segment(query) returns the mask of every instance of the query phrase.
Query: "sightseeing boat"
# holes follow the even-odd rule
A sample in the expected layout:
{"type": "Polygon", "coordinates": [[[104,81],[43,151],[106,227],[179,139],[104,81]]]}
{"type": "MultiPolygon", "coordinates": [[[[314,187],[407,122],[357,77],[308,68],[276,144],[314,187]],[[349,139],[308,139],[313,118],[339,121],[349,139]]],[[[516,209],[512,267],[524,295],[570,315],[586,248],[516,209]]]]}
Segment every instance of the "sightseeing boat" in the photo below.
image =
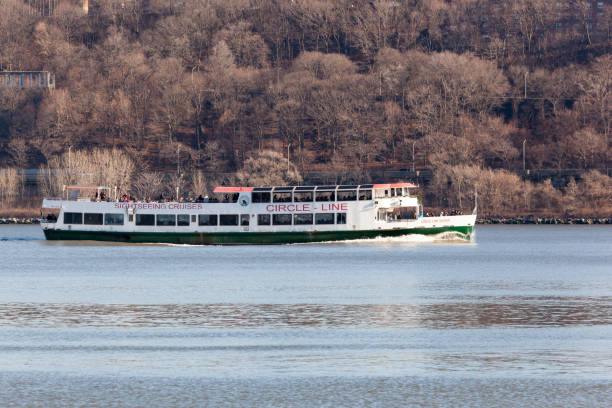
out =
{"type": "Polygon", "coordinates": [[[128,198],[109,198],[112,189],[102,186],[69,186],[64,189],[62,198],[43,199],[41,225],[47,240],[85,240],[146,243],[197,244],[201,245],[306,243],[401,236],[411,234],[434,235],[447,233],[469,240],[472,235],[476,218],[475,210],[471,215],[456,215],[424,216],[422,206],[417,196],[410,193],[418,186],[410,183],[390,183],[384,184],[309,186],[251,187],[216,187],[214,196],[190,201],[132,201],[128,198]]]}

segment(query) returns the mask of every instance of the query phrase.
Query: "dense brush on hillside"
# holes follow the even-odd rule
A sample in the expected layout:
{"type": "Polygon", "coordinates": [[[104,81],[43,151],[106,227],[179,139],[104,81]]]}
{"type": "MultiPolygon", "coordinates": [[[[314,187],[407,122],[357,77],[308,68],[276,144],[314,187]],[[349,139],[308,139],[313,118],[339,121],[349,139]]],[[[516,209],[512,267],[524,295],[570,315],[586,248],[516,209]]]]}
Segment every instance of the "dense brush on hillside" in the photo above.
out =
{"type": "Polygon", "coordinates": [[[569,1],[566,8],[557,8],[558,2],[535,0],[499,2],[487,0],[428,1],[271,0],[90,0],[87,14],[77,2],[62,1],[47,17],[21,0],[2,0],[0,19],[0,71],[51,71],[57,79],[54,90],[0,88],[0,167],[39,167],[68,150],[117,147],[127,151],[139,166],[154,170],[174,169],[178,160],[183,169],[222,172],[239,172],[249,158],[266,149],[289,154],[298,171],[365,172],[369,169],[430,168],[440,181],[457,166],[520,170],[525,159],[527,168],[557,168],[608,169],[610,157],[612,56],[610,52],[612,12],[609,2],[569,1]]]}

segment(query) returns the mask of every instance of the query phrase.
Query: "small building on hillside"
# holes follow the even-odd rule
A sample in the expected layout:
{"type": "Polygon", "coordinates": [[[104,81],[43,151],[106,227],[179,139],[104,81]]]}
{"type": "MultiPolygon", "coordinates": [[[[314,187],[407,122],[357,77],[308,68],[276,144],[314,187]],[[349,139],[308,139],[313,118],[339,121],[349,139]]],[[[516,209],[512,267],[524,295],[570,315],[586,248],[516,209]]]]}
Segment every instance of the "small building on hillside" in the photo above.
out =
{"type": "Polygon", "coordinates": [[[47,71],[0,71],[0,88],[46,88],[50,89],[55,88],[55,75],[47,71]]]}

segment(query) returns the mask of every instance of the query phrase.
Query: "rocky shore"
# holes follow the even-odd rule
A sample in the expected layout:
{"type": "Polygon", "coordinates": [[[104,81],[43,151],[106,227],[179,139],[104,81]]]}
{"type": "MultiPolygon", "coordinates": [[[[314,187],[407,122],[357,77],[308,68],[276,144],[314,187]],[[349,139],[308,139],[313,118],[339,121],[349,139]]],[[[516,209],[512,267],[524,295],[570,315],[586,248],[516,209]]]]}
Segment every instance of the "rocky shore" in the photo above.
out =
{"type": "Polygon", "coordinates": [[[0,224],[39,224],[40,222],[39,218],[31,217],[1,217],[0,220],[0,224]]]}
{"type": "Polygon", "coordinates": [[[476,224],[518,224],[522,225],[529,224],[543,224],[582,225],[612,224],[612,218],[605,218],[587,217],[583,218],[571,217],[562,217],[528,216],[518,216],[514,217],[486,217],[478,218],[476,224]]]}

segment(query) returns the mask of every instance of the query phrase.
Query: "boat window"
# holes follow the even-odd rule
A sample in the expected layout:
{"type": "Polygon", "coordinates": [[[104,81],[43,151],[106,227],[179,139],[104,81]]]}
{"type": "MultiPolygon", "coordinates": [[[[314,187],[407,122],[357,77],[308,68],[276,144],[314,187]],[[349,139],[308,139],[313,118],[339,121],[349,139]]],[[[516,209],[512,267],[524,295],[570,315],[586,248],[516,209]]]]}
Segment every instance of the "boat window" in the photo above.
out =
{"type": "Polygon", "coordinates": [[[198,217],[194,214],[192,214],[191,217],[191,222],[194,223],[196,222],[197,218],[198,217]]]}
{"type": "Polygon", "coordinates": [[[215,214],[210,214],[212,215],[206,214],[199,214],[198,217],[198,224],[201,226],[217,226],[217,215],[215,214]]]}
{"type": "Polygon", "coordinates": [[[294,214],[294,225],[312,225],[313,223],[313,214],[294,214]]]}
{"type": "Polygon", "coordinates": [[[69,212],[65,212],[64,215],[64,224],[82,224],[82,213],[69,212]]]}
{"type": "Polygon", "coordinates": [[[297,191],[295,192],[294,193],[294,202],[312,202],[313,200],[313,192],[311,191],[297,191]]]}
{"type": "Polygon", "coordinates": [[[219,217],[220,221],[220,225],[225,226],[237,226],[238,224],[238,215],[236,214],[221,214],[219,217]]]}
{"type": "Polygon", "coordinates": [[[58,219],[58,217],[60,210],[56,208],[43,208],[42,212],[43,210],[42,216],[45,222],[50,223],[56,223],[58,219]]]}
{"type": "Polygon", "coordinates": [[[334,224],[334,213],[318,213],[316,214],[315,215],[315,224],[319,225],[322,224],[334,224]]]}
{"type": "Polygon", "coordinates": [[[270,214],[259,214],[257,220],[258,225],[270,225],[270,223],[271,219],[270,214]]]}
{"type": "Polygon", "coordinates": [[[244,214],[240,215],[240,225],[243,226],[249,226],[250,218],[251,217],[247,214],[244,214]]]}
{"type": "Polygon", "coordinates": [[[188,214],[178,214],[177,217],[177,225],[180,226],[189,226],[190,224],[190,215],[188,214]]]}
{"type": "Polygon", "coordinates": [[[291,192],[274,192],[273,195],[273,202],[291,202],[291,192]]]}
{"type": "Polygon", "coordinates": [[[372,198],[372,190],[360,190],[359,193],[359,200],[371,200],[372,198]]]}
{"type": "Polygon", "coordinates": [[[84,224],[91,225],[102,225],[103,223],[103,214],[101,213],[85,213],[84,216],[84,224]]]}
{"type": "Polygon", "coordinates": [[[269,203],[270,201],[271,196],[270,192],[253,192],[252,195],[252,202],[255,203],[269,203]]]}
{"type": "Polygon", "coordinates": [[[274,214],[273,217],[273,225],[291,225],[292,219],[292,215],[290,214],[274,214]]]}
{"type": "Polygon", "coordinates": [[[108,213],[104,214],[104,224],[107,225],[123,225],[124,223],[124,214],[120,213],[108,213]]]}
{"type": "Polygon", "coordinates": [[[315,201],[320,202],[324,202],[335,201],[335,192],[333,191],[316,191],[315,197],[315,201]]]}
{"type": "Polygon", "coordinates": [[[375,198],[382,198],[386,197],[387,191],[383,189],[376,189],[375,192],[375,198]]]}
{"type": "Polygon", "coordinates": [[[155,224],[155,215],[153,214],[136,214],[136,225],[147,226],[151,226],[155,224]]]}
{"type": "Polygon", "coordinates": [[[353,201],[357,200],[357,191],[355,190],[346,190],[342,191],[338,191],[337,194],[337,201],[353,201]]]}
{"type": "Polygon", "coordinates": [[[419,214],[418,207],[399,207],[394,209],[391,211],[387,211],[387,222],[396,221],[409,220],[413,220],[417,219],[419,214]]]}
{"type": "Polygon", "coordinates": [[[134,216],[133,214],[129,214],[128,218],[129,222],[133,222],[134,220],[134,216]]]}
{"type": "Polygon", "coordinates": [[[336,216],[336,224],[346,224],[346,213],[337,213],[336,216]]]}
{"type": "Polygon", "coordinates": [[[176,224],[176,216],[173,214],[157,214],[156,225],[159,226],[175,226],[176,224]]]}

